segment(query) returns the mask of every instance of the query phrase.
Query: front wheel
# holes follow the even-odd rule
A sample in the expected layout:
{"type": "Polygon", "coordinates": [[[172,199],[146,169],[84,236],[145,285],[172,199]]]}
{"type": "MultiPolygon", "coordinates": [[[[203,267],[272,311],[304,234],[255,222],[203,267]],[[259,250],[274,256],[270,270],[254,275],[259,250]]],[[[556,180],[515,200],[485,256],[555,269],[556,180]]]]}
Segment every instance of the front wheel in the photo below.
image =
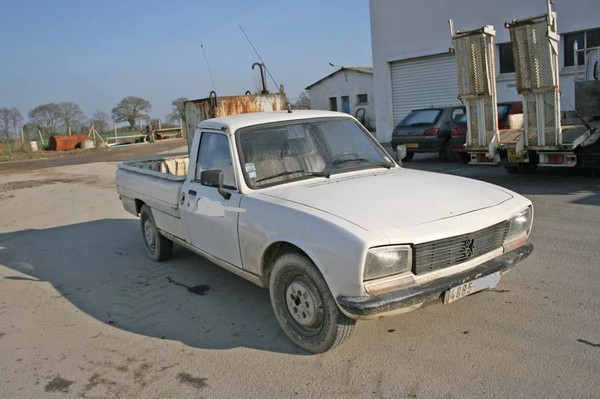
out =
{"type": "Polygon", "coordinates": [[[140,218],[143,242],[147,254],[153,261],[163,261],[171,258],[173,251],[173,242],[162,235],[157,229],[151,210],[147,205],[142,205],[140,212],[140,218]]]}
{"type": "Polygon", "coordinates": [[[341,313],[323,277],[312,262],[300,253],[285,253],[275,261],[270,279],[270,296],[275,315],[281,327],[290,340],[302,349],[314,353],[322,353],[339,345],[351,335],[355,321],[341,313]]]}

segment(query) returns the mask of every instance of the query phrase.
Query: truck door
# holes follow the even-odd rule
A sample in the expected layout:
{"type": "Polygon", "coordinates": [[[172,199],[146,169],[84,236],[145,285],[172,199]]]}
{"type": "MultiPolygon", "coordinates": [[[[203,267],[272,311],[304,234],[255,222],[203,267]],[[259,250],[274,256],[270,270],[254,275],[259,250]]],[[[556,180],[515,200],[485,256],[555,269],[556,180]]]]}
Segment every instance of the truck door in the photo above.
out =
{"type": "Polygon", "coordinates": [[[232,157],[228,136],[217,132],[202,132],[200,137],[196,165],[190,165],[194,170],[190,171],[182,192],[182,219],[192,245],[201,251],[237,267],[242,267],[239,247],[237,230],[239,213],[244,211],[238,207],[242,198],[238,192],[232,164],[232,157]],[[231,195],[227,200],[219,193],[217,188],[202,185],[200,181],[201,172],[206,170],[222,170],[224,177],[223,182],[224,190],[231,195]]]}

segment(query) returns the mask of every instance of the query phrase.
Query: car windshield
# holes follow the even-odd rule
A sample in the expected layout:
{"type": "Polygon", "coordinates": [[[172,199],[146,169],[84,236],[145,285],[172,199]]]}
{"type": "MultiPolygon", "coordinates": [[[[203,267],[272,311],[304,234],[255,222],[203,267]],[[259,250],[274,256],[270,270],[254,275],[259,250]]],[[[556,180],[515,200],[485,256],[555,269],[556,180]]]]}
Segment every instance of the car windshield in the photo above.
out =
{"type": "Polygon", "coordinates": [[[250,188],[262,188],[298,180],[319,177],[328,177],[332,174],[361,169],[384,167],[388,169],[394,165],[393,161],[376,143],[375,139],[352,120],[328,118],[269,124],[241,129],[236,133],[238,150],[245,180],[250,188]]]}
{"type": "Polygon", "coordinates": [[[435,124],[439,118],[443,110],[437,109],[429,109],[427,110],[416,110],[412,111],[399,123],[398,127],[422,126],[435,124]]]}

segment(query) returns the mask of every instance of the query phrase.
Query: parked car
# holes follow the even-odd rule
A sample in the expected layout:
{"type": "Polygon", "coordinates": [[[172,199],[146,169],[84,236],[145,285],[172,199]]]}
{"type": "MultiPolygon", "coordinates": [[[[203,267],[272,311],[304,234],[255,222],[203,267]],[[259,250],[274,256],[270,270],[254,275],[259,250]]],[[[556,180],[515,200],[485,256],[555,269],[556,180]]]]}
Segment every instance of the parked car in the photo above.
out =
{"type": "Polygon", "coordinates": [[[455,155],[450,149],[449,143],[453,126],[464,115],[466,115],[465,107],[461,106],[454,106],[450,107],[422,109],[413,110],[397,125],[392,133],[391,146],[398,154],[397,145],[404,145],[406,149],[406,156],[401,160],[410,161],[413,157],[415,153],[438,153],[441,160],[445,162],[453,160],[455,155]]]}
{"type": "MultiPolygon", "coordinates": [[[[466,112],[456,123],[451,132],[450,147],[451,151],[455,153],[455,157],[461,162],[466,163],[470,162],[470,157],[465,148],[467,129],[467,117],[466,112]]],[[[522,113],[522,102],[518,101],[516,102],[508,102],[498,103],[498,128],[501,130],[509,129],[510,125],[509,121],[510,115],[522,113]]]]}

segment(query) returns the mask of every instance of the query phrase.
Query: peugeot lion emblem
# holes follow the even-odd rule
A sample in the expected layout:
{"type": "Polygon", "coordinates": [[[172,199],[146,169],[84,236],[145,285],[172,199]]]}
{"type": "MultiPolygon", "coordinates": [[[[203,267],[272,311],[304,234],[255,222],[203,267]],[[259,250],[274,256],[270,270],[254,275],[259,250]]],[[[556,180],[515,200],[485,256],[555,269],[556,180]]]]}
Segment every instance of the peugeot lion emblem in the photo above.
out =
{"type": "Polygon", "coordinates": [[[474,251],[474,239],[471,238],[464,241],[464,253],[466,258],[470,258],[473,255],[474,251]]]}

